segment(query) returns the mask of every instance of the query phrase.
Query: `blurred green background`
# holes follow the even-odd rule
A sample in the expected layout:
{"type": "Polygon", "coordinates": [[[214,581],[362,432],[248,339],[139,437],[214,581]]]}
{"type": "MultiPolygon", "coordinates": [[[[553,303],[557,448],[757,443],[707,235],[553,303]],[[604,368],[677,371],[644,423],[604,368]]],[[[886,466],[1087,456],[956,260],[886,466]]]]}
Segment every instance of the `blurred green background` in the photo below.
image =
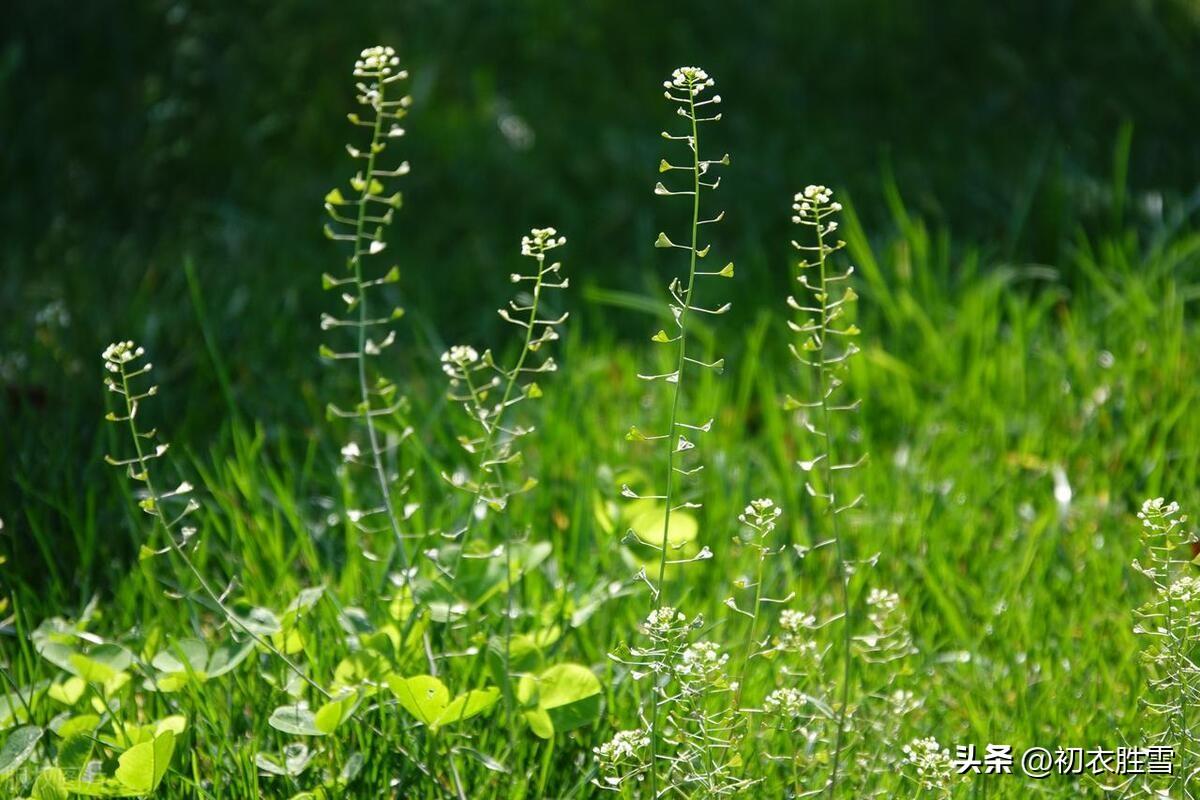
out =
{"type": "MultiPolygon", "coordinates": [[[[978,248],[988,264],[1052,264],[1070,286],[1069,254],[1081,235],[1099,229],[1168,230],[1200,204],[1200,5],[1192,0],[1013,0],[1004,3],[864,0],[653,3],[607,0],[205,3],[40,1],[8,4],[0,37],[0,385],[2,389],[0,516],[10,521],[39,503],[55,506],[45,525],[110,525],[123,512],[80,488],[103,473],[99,352],[112,338],[136,338],[161,359],[160,380],[171,387],[170,438],[203,453],[231,415],[246,415],[278,434],[314,425],[320,406],[317,315],[327,304],[318,277],[342,258],[321,235],[323,194],[348,176],[346,112],[354,110],[351,65],[362,46],[391,43],[412,73],[413,111],[401,149],[414,168],[403,184],[407,204],[391,234],[416,344],[401,357],[428,363],[446,342],[492,338],[522,231],[549,223],[567,234],[578,334],[640,340],[650,327],[624,294],[662,291],[666,273],[650,245],[657,231],[679,225],[671,205],[652,197],[656,163],[668,151],[657,133],[674,122],[660,84],[678,64],[701,64],[716,78],[725,116],[707,145],[734,158],[721,186],[727,221],[715,232],[719,252],[739,262],[730,332],[785,291],[790,195],[807,183],[827,183],[849,198],[873,240],[893,234],[897,199],[932,227],[938,248],[978,248]]],[[[26,551],[16,569],[36,573],[38,557],[26,551]]]]}

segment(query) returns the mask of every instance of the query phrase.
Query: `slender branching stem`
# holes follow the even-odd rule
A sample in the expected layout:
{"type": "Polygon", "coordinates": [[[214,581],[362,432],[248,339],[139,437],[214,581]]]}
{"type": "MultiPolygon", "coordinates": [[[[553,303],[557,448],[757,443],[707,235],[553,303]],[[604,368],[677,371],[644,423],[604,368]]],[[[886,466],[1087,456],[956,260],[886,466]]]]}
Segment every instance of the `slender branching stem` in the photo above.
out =
{"type": "MultiPolygon", "coordinates": [[[[485,432],[476,465],[477,485],[472,495],[467,520],[460,538],[460,546],[450,573],[456,577],[463,554],[471,537],[476,519],[475,509],[482,500],[488,484],[483,479],[483,474],[492,472],[493,467],[490,463],[495,454],[496,439],[503,426],[504,417],[524,369],[530,349],[545,276],[545,252],[536,255],[538,270],[534,285],[528,320],[522,344],[515,366],[505,374],[500,402],[496,407],[494,418],[480,418],[479,422],[484,426],[485,432]]],[[[477,411],[485,407],[481,391],[471,383],[468,375],[466,379],[472,399],[477,411]]],[[[503,481],[499,465],[495,465],[499,481],[503,481]]]]}
{"type": "Polygon", "coordinates": [[[294,662],[267,639],[253,630],[234,613],[224,602],[176,539],[173,530],[173,522],[168,521],[162,503],[162,496],[156,488],[150,472],[147,455],[143,443],[147,438],[147,434],[138,430],[136,422],[138,403],[131,391],[129,382],[130,376],[126,360],[118,363],[121,390],[130,437],[134,445],[137,474],[146,488],[148,502],[145,506],[155,518],[173,554],[184,564],[208,599],[220,612],[228,623],[238,628],[278,659],[306,683],[325,697],[330,697],[330,693],[312,679],[294,662]]]}
{"type": "MultiPolygon", "coordinates": [[[[675,500],[676,484],[675,480],[677,443],[676,436],[683,385],[683,375],[686,363],[688,330],[687,325],[695,283],[699,226],[700,196],[700,156],[694,94],[688,89],[688,105],[691,128],[690,146],[692,153],[693,196],[688,278],[683,298],[683,306],[679,313],[679,336],[675,380],[673,384],[666,446],[667,458],[664,519],[659,549],[659,561],[657,573],[657,589],[654,595],[654,610],[663,607],[665,591],[664,581],[670,546],[669,537],[671,516],[675,500]]],[[[652,696],[649,731],[651,744],[650,797],[657,797],[659,792],[657,778],[659,703],[652,696]]]]}
{"type": "Polygon", "coordinates": [[[830,517],[842,617],[841,653],[843,665],[837,712],[835,740],[830,774],[829,797],[834,797],[839,777],[852,670],[851,646],[852,638],[852,612],[849,594],[849,575],[834,486],[833,468],[837,462],[830,413],[831,378],[824,354],[824,346],[829,330],[829,316],[827,270],[828,261],[822,225],[816,225],[819,265],[819,288],[820,312],[819,333],[821,345],[818,362],[819,387],[826,456],[822,459],[828,504],[827,512],[830,517]]]}

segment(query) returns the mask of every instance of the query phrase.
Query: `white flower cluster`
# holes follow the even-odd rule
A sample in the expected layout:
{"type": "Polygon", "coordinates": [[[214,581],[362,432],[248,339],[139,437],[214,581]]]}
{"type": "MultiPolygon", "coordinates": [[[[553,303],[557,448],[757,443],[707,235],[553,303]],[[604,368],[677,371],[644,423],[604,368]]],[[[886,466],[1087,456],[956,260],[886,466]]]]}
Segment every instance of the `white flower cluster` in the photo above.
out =
{"type": "Polygon", "coordinates": [[[816,619],[814,615],[803,612],[786,609],[780,613],[780,625],[786,632],[793,633],[797,633],[804,629],[810,629],[816,626],[816,619]]]}
{"type": "Polygon", "coordinates": [[[126,364],[144,355],[144,348],[136,346],[134,342],[128,340],[110,344],[102,353],[106,368],[111,372],[116,373],[120,371],[122,365],[126,364]]]}
{"type": "MultiPolygon", "coordinates": [[[[808,185],[803,192],[796,193],[792,207],[795,213],[792,218],[793,223],[799,223],[814,224],[829,214],[842,210],[842,205],[838,202],[832,202],[832,190],[822,185],[808,185]]],[[[824,232],[832,232],[837,229],[837,221],[831,221],[824,226],[824,232]]]]}
{"type": "Polygon", "coordinates": [[[557,236],[557,230],[551,226],[547,228],[533,228],[529,235],[522,236],[521,245],[521,255],[536,257],[550,250],[566,244],[566,236],[557,236]]]}
{"type": "Polygon", "coordinates": [[[393,73],[395,67],[400,63],[392,47],[382,46],[376,46],[362,50],[359,59],[355,62],[354,75],[370,77],[388,76],[393,73]]]}
{"type": "Polygon", "coordinates": [[[441,355],[442,370],[452,378],[459,378],[467,367],[479,361],[480,356],[474,348],[468,345],[455,345],[441,355]]]}
{"type": "Polygon", "coordinates": [[[643,779],[642,760],[642,751],[650,746],[651,739],[643,729],[617,731],[611,740],[593,748],[594,759],[598,763],[605,783],[611,786],[617,786],[631,773],[636,775],[639,780],[643,779]]]}
{"type": "Polygon", "coordinates": [[[649,746],[650,740],[644,731],[640,729],[617,731],[612,740],[592,749],[599,761],[611,763],[624,761],[635,756],[638,750],[649,746]]]}
{"type": "Polygon", "coordinates": [[[919,698],[911,691],[901,689],[897,689],[888,698],[891,705],[893,713],[898,716],[902,716],[910,713],[920,708],[924,705],[923,699],[919,698]]]}
{"type": "Polygon", "coordinates": [[[704,69],[693,66],[678,67],[673,71],[671,80],[663,82],[666,89],[680,89],[688,91],[692,97],[697,96],[707,88],[715,85],[715,81],[711,79],[704,69]]]}
{"type": "Polygon", "coordinates": [[[664,637],[670,634],[681,632],[687,628],[687,618],[682,612],[671,606],[664,606],[650,612],[644,624],[645,631],[650,635],[656,637],[664,637]]]}
{"type": "Polygon", "coordinates": [[[1161,497],[1145,500],[1137,516],[1146,527],[1153,527],[1153,521],[1160,519],[1169,519],[1179,513],[1180,507],[1177,502],[1167,502],[1161,497]]]}
{"type": "Polygon", "coordinates": [[[712,642],[700,641],[691,644],[684,650],[675,666],[676,675],[681,678],[711,682],[717,678],[729,660],[728,654],[722,654],[718,645],[712,642]]]}
{"type": "Polygon", "coordinates": [[[886,589],[871,589],[866,595],[866,604],[871,607],[869,615],[878,614],[882,618],[900,607],[900,595],[886,589]]]}
{"type": "Polygon", "coordinates": [[[908,622],[900,603],[900,595],[888,590],[875,588],[868,592],[867,602],[868,608],[867,619],[872,628],[871,632],[854,637],[860,655],[868,661],[880,663],[904,657],[915,652],[908,629],[908,622]]]}
{"type": "Polygon", "coordinates": [[[763,708],[766,713],[786,719],[793,719],[800,716],[807,701],[807,696],[798,690],[790,688],[782,688],[770,692],[763,701],[763,708]]]}
{"type": "Polygon", "coordinates": [[[818,643],[807,633],[817,627],[817,621],[815,616],[808,613],[787,609],[781,612],[779,619],[781,633],[776,639],[776,646],[781,650],[797,654],[807,661],[816,660],[818,653],[818,643]]]}
{"type": "Polygon", "coordinates": [[[1200,580],[1192,576],[1184,576],[1172,582],[1167,589],[1167,593],[1171,600],[1181,603],[1186,604],[1193,600],[1200,599],[1200,580]]]}
{"type": "Polygon", "coordinates": [[[955,772],[954,764],[948,749],[942,748],[935,738],[914,739],[903,747],[903,752],[908,763],[914,767],[918,784],[926,791],[945,791],[955,772]]]}
{"type": "Polygon", "coordinates": [[[742,523],[749,525],[764,534],[773,531],[777,519],[782,513],[782,508],[776,505],[771,498],[760,498],[751,501],[745,508],[739,518],[742,523]]]}

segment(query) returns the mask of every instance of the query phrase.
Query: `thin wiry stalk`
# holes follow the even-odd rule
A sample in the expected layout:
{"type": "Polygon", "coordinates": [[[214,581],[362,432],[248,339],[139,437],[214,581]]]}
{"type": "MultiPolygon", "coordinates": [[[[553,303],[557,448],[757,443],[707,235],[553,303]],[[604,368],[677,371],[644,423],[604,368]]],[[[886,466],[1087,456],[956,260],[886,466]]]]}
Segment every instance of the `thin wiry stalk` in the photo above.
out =
{"type": "Polygon", "coordinates": [[[140,431],[136,421],[140,401],[157,393],[157,387],[151,387],[143,393],[134,394],[129,381],[148,374],[152,367],[148,362],[132,372],[128,369],[145,351],[128,341],[111,345],[104,353],[105,366],[119,378],[119,384],[110,377],[105,381],[109,390],[121,396],[124,403],[124,416],[109,413],[107,419],[115,423],[125,422],[135,451],[134,459],[119,460],[106,455],[109,464],[127,467],[129,476],[145,486],[147,496],[139,504],[141,509],[155,518],[170,551],[183,563],[208,599],[230,625],[237,627],[274,656],[311,687],[327,698],[332,696],[267,639],[253,630],[232,611],[212,587],[177,540],[174,529],[181,521],[200,506],[190,499],[178,516],[168,521],[162,502],[169,497],[181,497],[191,493],[191,487],[186,482],[169,494],[160,493],[156,487],[150,471],[150,462],[160,457],[167,451],[168,445],[159,443],[152,454],[147,452],[143,443],[156,438],[156,430],[140,431]]]}
{"type": "MultiPolygon", "coordinates": [[[[458,535],[459,545],[447,574],[451,581],[456,580],[482,505],[500,513],[506,509],[513,491],[505,475],[505,467],[521,459],[516,442],[533,429],[506,424],[509,410],[523,401],[541,396],[537,382],[521,383],[526,375],[555,371],[556,363],[549,357],[536,366],[528,366],[530,355],[547,343],[560,338],[555,328],[569,316],[539,319],[544,289],[567,288],[570,280],[561,276],[561,262],[547,263],[548,252],[567,243],[554,228],[536,228],[522,238],[521,253],[535,261],[536,269],[532,275],[512,274],[513,283],[533,281],[532,296],[526,306],[519,298],[497,312],[505,321],[524,329],[520,351],[513,368],[500,367],[489,350],[481,356],[471,347],[459,344],[442,355],[443,369],[450,378],[450,399],[463,403],[467,415],[481,428],[482,436],[459,439],[465,450],[475,456],[471,478],[463,484],[445,475],[451,485],[463,487],[470,495],[467,520],[458,535]],[[500,401],[492,405],[487,396],[500,386],[500,401]],[[480,383],[475,375],[493,373],[480,383]],[[455,391],[465,385],[466,395],[455,391]],[[534,337],[539,325],[543,332],[534,337]]],[[[502,657],[506,679],[504,689],[506,711],[511,724],[516,722],[516,706],[511,684],[511,644],[515,586],[512,555],[514,537],[508,535],[503,543],[505,563],[505,616],[502,657]]],[[[515,751],[515,724],[508,725],[510,750],[515,751]]],[[[534,485],[530,478],[516,491],[525,491],[534,485]]]]}
{"type": "MultiPolygon", "coordinates": [[[[839,598],[843,615],[842,628],[842,654],[843,668],[836,724],[835,742],[830,777],[829,796],[833,798],[838,781],[852,668],[851,649],[852,630],[847,567],[844,544],[834,500],[832,465],[836,462],[835,448],[830,424],[829,398],[830,378],[823,356],[819,361],[819,390],[821,399],[822,425],[826,447],[823,461],[826,491],[831,495],[829,509],[832,537],[835,544],[835,559],[838,572],[839,598]]],[[[819,259],[819,297],[821,308],[819,337],[823,344],[828,334],[829,312],[827,304],[827,258],[822,227],[818,224],[816,229],[819,259]]]]}
{"type": "MultiPolygon", "coordinates": [[[[129,477],[145,485],[147,495],[138,506],[154,517],[167,543],[167,548],[149,551],[156,555],[172,553],[183,563],[209,601],[221,614],[228,624],[239,629],[324,698],[332,699],[333,695],[313,679],[266,637],[256,631],[230,609],[189,556],[184,546],[189,535],[188,529],[183,529],[184,545],[176,537],[176,527],[200,506],[193,500],[189,500],[182,511],[171,520],[166,516],[163,501],[188,495],[193,488],[185,482],[168,494],[160,492],[154,482],[149,463],[167,453],[168,444],[157,444],[153,452],[147,452],[144,443],[157,438],[157,430],[141,431],[136,422],[140,401],[157,394],[156,385],[135,394],[129,381],[150,373],[152,368],[149,362],[130,372],[130,366],[144,355],[144,350],[130,341],[115,343],[106,349],[103,356],[109,372],[119,377],[119,383],[111,377],[106,379],[106,387],[124,400],[124,416],[111,412],[106,418],[113,423],[127,423],[135,454],[134,458],[121,460],[106,455],[105,460],[112,465],[126,467],[129,477]]],[[[432,776],[430,769],[420,760],[412,759],[406,748],[396,745],[398,751],[410,758],[423,775],[432,776]]],[[[383,736],[382,732],[368,722],[368,726],[376,735],[383,736]]]]}
{"type": "Polygon", "coordinates": [[[841,648],[842,672],[836,720],[836,732],[828,785],[828,796],[834,797],[840,776],[852,676],[853,607],[850,601],[848,557],[839,515],[860,503],[861,497],[840,506],[835,488],[835,473],[853,469],[862,463],[863,458],[851,463],[839,463],[833,428],[833,413],[858,410],[858,402],[834,404],[833,397],[844,384],[839,374],[846,370],[848,360],[859,351],[852,342],[837,351],[829,345],[832,337],[855,337],[859,330],[852,323],[839,328],[835,322],[844,316],[857,296],[849,286],[839,300],[830,299],[831,285],[849,280],[853,268],[837,275],[829,272],[829,256],[844,246],[844,242],[827,243],[826,237],[837,229],[837,223],[829,219],[842,207],[831,201],[832,192],[822,186],[810,186],[795,196],[793,221],[814,229],[816,246],[792,242],[795,249],[815,254],[815,261],[801,260],[797,280],[810,293],[812,305],[804,305],[789,295],[788,304],[805,317],[799,322],[789,321],[793,331],[806,337],[801,346],[791,345],[792,352],[801,363],[815,372],[818,396],[816,400],[798,402],[789,398],[788,407],[819,413],[819,423],[805,422],[817,443],[815,457],[799,462],[805,473],[818,467],[822,485],[819,490],[808,481],[805,488],[811,496],[825,502],[835,553],[842,627],[841,648]],[[809,281],[808,274],[815,266],[816,284],[809,281]]]}
{"type": "Polygon", "coordinates": [[[554,228],[532,229],[522,242],[522,254],[534,259],[537,266],[536,274],[527,276],[513,273],[513,283],[533,280],[532,298],[527,308],[510,301],[510,309],[528,312],[525,319],[514,319],[506,309],[499,309],[500,316],[506,321],[524,329],[523,340],[515,365],[509,370],[497,365],[489,350],[480,358],[470,346],[458,346],[442,355],[443,367],[451,379],[451,390],[461,381],[469,390],[466,396],[451,395],[451,399],[463,402],[468,414],[482,429],[483,437],[463,440],[464,448],[477,456],[474,466],[474,478],[465,484],[472,497],[467,520],[460,534],[459,548],[450,571],[451,579],[455,577],[475,526],[477,505],[483,502],[498,510],[506,507],[510,493],[505,484],[502,467],[520,457],[512,442],[529,431],[524,429],[508,429],[504,427],[505,416],[511,407],[540,393],[536,383],[523,385],[519,382],[527,373],[553,372],[557,366],[551,357],[535,368],[526,368],[528,357],[546,343],[559,337],[553,328],[566,320],[566,314],[556,319],[538,319],[543,290],[547,288],[567,288],[569,281],[565,277],[556,283],[548,283],[547,278],[560,272],[561,264],[557,262],[547,265],[546,258],[549,251],[566,243],[566,238],[558,235],[554,228]],[[503,387],[500,401],[493,406],[487,402],[487,395],[498,383],[503,387]],[[497,373],[482,385],[472,379],[472,373],[486,370],[497,373]],[[535,340],[535,328],[544,325],[544,332],[535,340]],[[510,438],[501,444],[498,439],[500,433],[508,434],[510,438]],[[514,397],[514,392],[521,387],[521,397],[514,397]]]}
{"type": "MultiPolygon", "coordinates": [[[[711,423],[697,425],[685,424],[680,419],[685,369],[691,365],[721,370],[724,362],[705,363],[688,355],[688,321],[692,311],[720,314],[728,310],[728,304],[715,309],[698,308],[694,304],[694,292],[698,274],[732,277],[732,264],[716,273],[700,273],[697,269],[698,260],[708,254],[709,247],[700,248],[698,238],[701,223],[718,221],[724,214],[702,222],[700,218],[700,198],[702,189],[715,189],[720,179],[709,183],[701,180],[711,165],[728,163],[728,156],[716,161],[708,161],[701,158],[698,131],[700,122],[719,120],[721,115],[697,117],[698,106],[721,102],[719,95],[703,101],[696,99],[714,83],[704,70],[694,67],[682,67],[674,71],[671,80],[664,82],[666,98],[678,104],[677,113],[689,120],[689,134],[680,137],[663,132],[664,139],[685,141],[691,152],[691,164],[686,166],[674,166],[663,160],[660,164],[660,172],[682,170],[691,172],[691,191],[671,191],[659,182],[654,191],[660,196],[692,195],[690,242],[687,246],[676,244],[661,232],[655,243],[656,247],[687,249],[689,256],[688,275],[684,286],[675,278],[668,287],[674,301],[671,308],[678,331],[677,337],[670,337],[661,331],[653,338],[657,343],[677,343],[674,371],[663,375],[639,375],[641,379],[653,381],[663,380],[672,385],[668,426],[665,434],[647,436],[634,429],[630,431],[630,439],[662,439],[666,448],[666,474],[663,494],[650,496],[665,503],[661,536],[658,545],[657,580],[651,585],[654,613],[664,608],[666,567],[669,561],[671,517],[674,511],[685,504],[679,503],[679,488],[676,475],[685,476],[695,473],[700,468],[684,469],[678,463],[680,455],[693,447],[681,431],[705,432],[711,423]],[[683,92],[684,98],[672,93],[683,92]]],[[[659,795],[657,770],[659,738],[659,704],[655,689],[652,685],[649,721],[650,755],[650,790],[652,798],[659,795]]],[[[688,507],[698,507],[699,503],[688,503],[688,507]]],[[[628,496],[638,496],[631,491],[625,491],[628,496]]]]}
{"type": "MultiPolygon", "coordinates": [[[[348,278],[324,277],[325,288],[343,288],[341,296],[347,311],[358,310],[355,318],[322,317],[322,328],[327,330],[347,327],[355,329],[355,350],[339,353],[322,346],[320,355],[329,360],[354,360],[359,403],[353,410],[342,410],[330,404],[330,416],[360,420],[366,432],[370,469],[374,475],[382,508],[352,514],[351,523],[357,525],[365,517],[382,513],[394,540],[394,553],[414,608],[418,607],[411,564],[400,519],[392,496],[393,484],[383,459],[385,453],[375,417],[397,414],[403,406],[392,383],[377,378],[373,386],[367,359],[379,356],[396,338],[389,326],[404,313],[398,307],[380,317],[371,317],[371,289],[398,281],[400,272],[394,267],[380,276],[367,276],[363,261],[384,251],[383,232],[402,202],[399,192],[385,196],[384,180],[408,173],[407,161],[392,170],[378,167],[378,157],[388,148],[387,140],[404,134],[397,123],[406,116],[411,97],[387,98],[391,85],[408,77],[406,71],[397,68],[398,60],[391,47],[375,47],[364,50],[355,65],[354,75],[364,80],[357,84],[359,104],[371,115],[367,120],[354,113],[348,116],[353,125],[370,128],[370,142],[365,152],[351,145],[346,148],[352,158],[365,161],[364,170],[349,182],[359,195],[348,202],[337,188],[325,196],[325,207],[332,222],[324,228],[329,239],[351,243],[348,278]],[[373,329],[387,331],[378,342],[367,334],[373,329]],[[348,206],[357,207],[353,217],[344,216],[339,209],[348,206]],[[376,405],[376,398],[382,398],[388,405],[376,405]]],[[[437,668],[426,633],[422,633],[429,672],[436,675],[437,668]]],[[[356,461],[361,453],[355,444],[342,449],[348,460],[356,461]]],[[[415,610],[405,628],[406,636],[417,615],[415,610]]]]}
{"type": "Polygon", "coordinates": [[[740,710],[742,706],[742,696],[747,680],[751,659],[758,654],[758,633],[763,603],[781,604],[791,597],[775,599],[763,596],[763,585],[766,559],[781,551],[772,549],[768,538],[774,531],[782,511],[770,498],[760,498],[752,501],[739,516],[739,521],[749,528],[751,537],[749,545],[756,553],[756,567],[753,586],[754,594],[751,611],[747,612],[738,607],[735,599],[731,597],[726,600],[726,605],[739,614],[750,617],[750,628],[739,670],[733,700],[733,710],[740,710]]]}

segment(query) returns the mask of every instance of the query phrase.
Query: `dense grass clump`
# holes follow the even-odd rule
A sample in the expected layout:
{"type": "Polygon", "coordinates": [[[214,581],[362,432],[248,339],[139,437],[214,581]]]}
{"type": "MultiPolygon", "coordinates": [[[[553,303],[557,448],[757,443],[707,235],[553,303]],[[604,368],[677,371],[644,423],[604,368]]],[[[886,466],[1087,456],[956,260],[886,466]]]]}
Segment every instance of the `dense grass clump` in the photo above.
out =
{"type": "MultiPolygon", "coordinates": [[[[1192,496],[1197,476],[1193,304],[1200,238],[1181,225],[1145,236],[1115,212],[1110,232],[1075,237],[1061,265],[1012,265],[928,229],[887,182],[895,233],[871,240],[845,194],[814,183],[792,198],[795,238],[736,270],[708,238],[725,214],[708,203],[733,159],[707,147],[726,106],[705,69],[681,66],[663,85],[675,119],[653,194],[686,207],[657,238],[667,290],[650,296],[594,291],[574,298],[567,236],[548,226],[514,233],[509,276],[516,293],[498,311],[508,338],[444,346],[400,309],[409,276],[393,265],[389,228],[404,205],[394,183],[410,169],[397,155],[411,103],[395,52],[376,46],[356,62],[350,180],[325,194],[326,235],[343,249],[320,281],[333,300],[318,322],[326,378],[303,389],[310,426],[285,432],[246,419],[229,388],[229,363],[203,323],[199,335],[231,411],[213,442],[167,444],[187,393],[168,353],[121,339],[82,371],[108,400],[108,424],[96,442],[115,475],[87,473],[81,496],[49,497],[18,470],[26,505],[0,511],[25,563],[0,585],[0,796],[49,800],[74,796],[504,798],[539,797],[1087,797],[1115,791],[1195,795],[1198,600],[1192,536],[1177,505],[1143,496],[1192,496]],[[965,751],[993,744],[1055,748],[1174,747],[1174,775],[1127,775],[1103,766],[1044,779],[957,769],[965,751]],[[53,528],[66,526],[80,554],[99,553],[104,536],[129,542],[128,558],[93,566],[106,582],[78,588],[56,565],[53,528]],[[568,310],[599,301],[645,313],[649,346],[626,344],[568,310]],[[789,290],[733,322],[723,287],[775,279],[789,290]],[[28,579],[40,558],[49,591],[28,579]]],[[[195,271],[187,269],[198,313],[204,309],[195,271]]]]}

